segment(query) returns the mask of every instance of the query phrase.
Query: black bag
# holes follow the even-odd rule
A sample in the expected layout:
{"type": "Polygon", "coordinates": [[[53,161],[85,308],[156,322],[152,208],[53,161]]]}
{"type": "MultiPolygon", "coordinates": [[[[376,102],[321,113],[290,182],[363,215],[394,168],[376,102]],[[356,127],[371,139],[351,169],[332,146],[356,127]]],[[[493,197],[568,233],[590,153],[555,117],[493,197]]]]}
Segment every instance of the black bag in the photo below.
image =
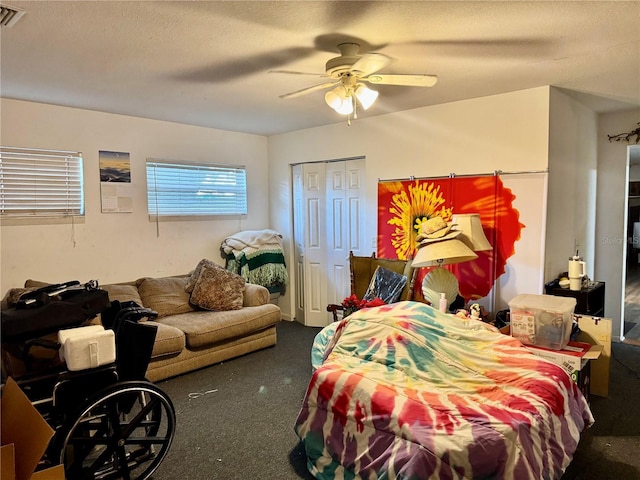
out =
{"type": "Polygon", "coordinates": [[[15,304],[15,308],[36,308],[55,301],[71,296],[80,291],[93,289],[97,289],[97,281],[91,281],[81,286],[79,281],[76,280],[58,284],[47,285],[30,292],[23,293],[15,304]]]}
{"type": "Polygon", "coordinates": [[[39,337],[56,332],[61,329],[79,325],[95,316],[111,306],[107,291],[97,288],[97,282],[90,282],[82,286],[76,281],[44,287],[21,296],[16,307],[2,311],[1,323],[3,342],[14,341],[21,341],[32,338],[39,337]]]}

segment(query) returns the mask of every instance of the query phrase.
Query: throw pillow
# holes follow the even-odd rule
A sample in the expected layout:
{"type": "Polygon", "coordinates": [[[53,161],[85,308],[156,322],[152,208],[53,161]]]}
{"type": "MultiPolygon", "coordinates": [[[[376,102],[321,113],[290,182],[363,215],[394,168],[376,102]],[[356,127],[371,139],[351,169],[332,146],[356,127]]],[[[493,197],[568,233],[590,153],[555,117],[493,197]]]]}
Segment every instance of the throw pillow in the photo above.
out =
{"type": "Polygon", "coordinates": [[[362,299],[371,300],[375,298],[379,298],[388,304],[397,302],[398,301],[407,282],[407,278],[403,275],[379,266],[378,266],[375,271],[368,288],[362,299]]]}
{"type": "Polygon", "coordinates": [[[189,279],[185,287],[185,291],[191,294],[200,275],[202,268],[205,266],[212,268],[219,268],[224,270],[224,268],[218,265],[212,261],[207,259],[202,259],[191,274],[189,279]]]}
{"type": "Polygon", "coordinates": [[[220,267],[211,267],[207,265],[203,265],[199,276],[194,286],[191,296],[191,303],[204,309],[221,311],[232,310],[237,310],[243,308],[243,301],[245,285],[245,280],[241,276],[220,267]]]}
{"type": "Polygon", "coordinates": [[[25,281],[25,288],[38,288],[45,287],[51,285],[52,285],[52,283],[46,282],[30,279],[29,279],[25,281]]]}
{"type": "Polygon", "coordinates": [[[165,277],[163,278],[145,278],[138,281],[138,291],[144,307],[149,308],[157,312],[159,317],[190,312],[195,310],[189,303],[189,294],[184,290],[189,277],[165,277]]]}

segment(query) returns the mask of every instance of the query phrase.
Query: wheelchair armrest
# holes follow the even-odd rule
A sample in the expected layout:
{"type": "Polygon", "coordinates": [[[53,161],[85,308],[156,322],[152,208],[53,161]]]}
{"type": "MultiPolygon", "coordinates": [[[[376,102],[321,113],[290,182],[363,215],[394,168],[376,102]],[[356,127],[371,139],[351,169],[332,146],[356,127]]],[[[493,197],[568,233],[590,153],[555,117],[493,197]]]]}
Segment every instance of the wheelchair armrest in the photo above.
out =
{"type": "MultiPolygon", "coordinates": [[[[31,349],[34,347],[38,347],[55,352],[59,351],[61,347],[59,343],[55,341],[42,337],[39,338],[31,339],[25,342],[23,347],[22,354],[22,360],[26,367],[27,371],[31,371],[33,367],[32,360],[31,349]]],[[[51,358],[56,358],[57,354],[56,356],[51,358]]]]}

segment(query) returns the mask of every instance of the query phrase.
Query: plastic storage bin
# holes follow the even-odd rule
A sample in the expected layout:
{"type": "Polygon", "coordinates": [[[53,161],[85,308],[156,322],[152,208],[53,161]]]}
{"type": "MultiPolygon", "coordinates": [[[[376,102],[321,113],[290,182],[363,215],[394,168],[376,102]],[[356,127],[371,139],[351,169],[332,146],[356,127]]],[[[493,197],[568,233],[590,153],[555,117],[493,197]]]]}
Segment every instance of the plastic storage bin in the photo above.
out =
{"type": "Polygon", "coordinates": [[[576,304],[576,299],[569,297],[561,297],[549,295],[521,294],[512,299],[509,303],[511,321],[510,326],[511,335],[519,340],[524,344],[538,346],[556,350],[562,350],[569,342],[573,320],[573,314],[576,304]]]}

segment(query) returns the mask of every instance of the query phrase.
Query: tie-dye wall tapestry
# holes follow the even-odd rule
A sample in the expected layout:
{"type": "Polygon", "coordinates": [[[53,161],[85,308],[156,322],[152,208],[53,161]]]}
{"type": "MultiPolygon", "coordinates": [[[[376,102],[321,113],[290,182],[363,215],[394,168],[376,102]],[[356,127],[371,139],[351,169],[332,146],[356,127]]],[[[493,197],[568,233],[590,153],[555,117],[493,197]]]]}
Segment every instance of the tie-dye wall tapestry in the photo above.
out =
{"type": "MultiPolygon", "coordinates": [[[[513,207],[514,193],[504,185],[499,175],[454,177],[397,181],[381,181],[378,185],[378,233],[377,244],[379,257],[407,259],[415,254],[417,244],[416,237],[423,222],[432,217],[439,216],[449,222],[454,214],[479,213],[486,237],[493,247],[493,251],[477,252],[478,258],[472,261],[446,266],[458,278],[460,295],[467,301],[478,299],[488,295],[497,279],[504,273],[507,260],[515,253],[515,244],[525,226],[519,220],[519,212],[513,207]]],[[[416,278],[416,294],[420,297],[422,280],[428,272],[429,268],[421,268],[416,278]]]]}

